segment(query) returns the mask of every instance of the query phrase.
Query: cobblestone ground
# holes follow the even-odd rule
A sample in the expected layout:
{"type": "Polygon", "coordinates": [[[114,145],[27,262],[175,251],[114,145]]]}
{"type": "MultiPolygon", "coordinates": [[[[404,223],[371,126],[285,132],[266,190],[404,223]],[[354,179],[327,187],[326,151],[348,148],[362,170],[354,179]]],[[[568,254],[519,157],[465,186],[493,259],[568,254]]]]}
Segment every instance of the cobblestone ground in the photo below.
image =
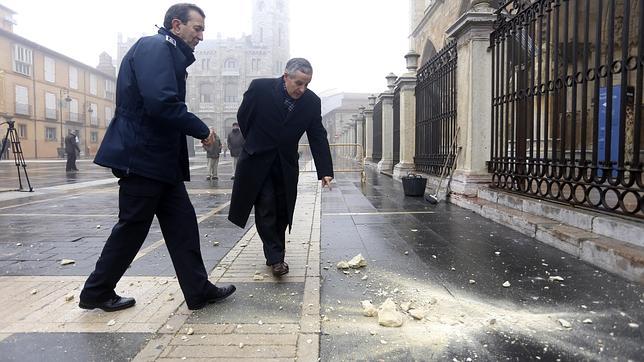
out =
{"type": "MultiPolygon", "coordinates": [[[[30,361],[195,360],[330,360],[458,360],[642,360],[644,342],[640,326],[644,318],[644,288],[597,269],[519,233],[445,202],[433,207],[418,198],[404,197],[399,183],[372,171],[363,186],[352,174],[339,174],[333,190],[321,190],[312,172],[302,172],[293,230],[288,236],[287,255],[291,273],[277,281],[264,264],[261,243],[251,220],[244,230],[226,221],[231,186],[231,158],[220,160],[219,181],[205,181],[205,158],[196,156],[191,163],[193,181],[186,184],[198,216],[204,260],[214,283],[234,283],[239,290],[229,299],[192,313],[186,308],[156,221],[140,252],[116,290],[137,299],[136,307],[115,313],[82,310],[77,307],[79,289],[92,268],[117,217],[117,184],[109,172],[81,159],[78,173],[65,174],[63,160],[27,163],[34,193],[0,191],[0,301],[5,309],[0,316],[0,360],[30,361]],[[364,317],[361,302],[368,299],[377,307],[389,297],[395,302],[403,323],[400,327],[382,327],[376,317],[364,317]],[[362,253],[368,265],[359,269],[339,270],[336,264],[362,253]],[[418,321],[410,314],[426,314],[418,321]],[[61,265],[63,259],[72,259],[73,263],[61,265]]],[[[18,187],[14,165],[0,161],[0,190],[18,187]]]]}

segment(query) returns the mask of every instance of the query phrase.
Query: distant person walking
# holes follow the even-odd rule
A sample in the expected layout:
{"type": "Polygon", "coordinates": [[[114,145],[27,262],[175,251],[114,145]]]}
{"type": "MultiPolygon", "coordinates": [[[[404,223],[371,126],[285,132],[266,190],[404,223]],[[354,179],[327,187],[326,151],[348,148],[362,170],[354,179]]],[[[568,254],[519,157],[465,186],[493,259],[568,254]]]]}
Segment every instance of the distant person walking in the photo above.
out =
{"type": "Polygon", "coordinates": [[[213,143],[209,145],[204,144],[203,147],[206,152],[208,172],[207,180],[218,180],[218,165],[221,151],[222,147],[221,141],[219,137],[215,132],[214,126],[210,128],[210,129],[215,139],[213,143]]]}
{"type": "Polygon", "coordinates": [[[64,140],[65,146],[65,150],[67,158],[66,167],[66,171],[68,172],[75,171],[79,171],[76,165],[77,153],[81,151],[78,145],[77,137],[72,130],[69,130],[67,135],[64,140]]]}
{"type": "Polygon", "coordinates": [[[239,124],[236,122],[232,124],[233,128],[227,137],[227,147],[230,151],[230,154],[233,159],[233,170],[231,179],[235,179],[235,176],[237,167],[237,163],[245,142],[244,137],[240,131],[239,124]]]}
{"type": "Polygon", "coordinates": [[[94,162],[102,166],[111,168],[113,173],[120,178],[118,223],[114,226],[93,271],[87,280],[80,294],[79,307],[85,309],[99,308],[109,312],[134,306],[135,298],[121,297],[115,293],[116,285],[135,258],[148,234],[153,218],[157,218],[188,309],[194,310],[230,296],[236,289],[233,285],[217,287],[209,281],[200,249],[199,230],[194,208],[189,198],[184,182],[190,180],[186,134],[201,140],[203,145],[214,143],[214,135],[205,123],[187,109],[185,102],[187,67],[195,61],[194,48],[203,38],[205,13],[196,5],[183,3],[171,6],[166,12],[163,24],[156,35],[141,37],[126,54],[121,64],[116,85],[116,113],[107,130],[94,162]]]}

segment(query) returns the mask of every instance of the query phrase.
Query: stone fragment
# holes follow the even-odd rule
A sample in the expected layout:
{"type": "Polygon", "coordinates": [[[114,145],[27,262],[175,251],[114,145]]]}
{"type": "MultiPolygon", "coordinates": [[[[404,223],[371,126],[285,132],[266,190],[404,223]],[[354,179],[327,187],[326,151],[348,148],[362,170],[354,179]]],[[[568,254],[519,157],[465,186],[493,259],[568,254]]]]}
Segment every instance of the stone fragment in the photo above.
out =
{"type": "Polygon", "coordinates": [[[471,279],[469,280],[469,284],[474,284],[477,282],[475,280],[471,279]]]}
{"type": "Polygon", "coordinates": [[[411,302],[402,302],[404,303],[400,303],[400,307],[402,311],[407,312],[411,307],[411,302]]]}
{"type": "Polygon", "coordinates": [[[559,276],[549,276],[549,281],[564,281],[564,278],[563,278],[559,276]]]}
{"type": "Polygon", "coordinates": [[[75,262],[75,260],[69,259],[63,259],[60,261],[60,265],[67,265],[74,264],[75,262]]]}
{"type": "Polygon", "coordinates": [[[168,281],[164,279],[162,280],[160,280],[159,283],[160,285],[164,285],[168,283],[168,281]]]}
{"type": "Polygon", "coordinates": [[[33,295],[37,294],[38,292],[38,290],[36,289],[32,289],[30,293],[33,295]]]}
{"type": "Polygon", "coordinates": [[[337,263],[337,268],[340,269],[349,269],[350,267],[349,263],[347,261],[343,260],[337,263]]]}
{"type": "Polygon", "coordinates": [[[372,330],[370,330],[370,334],[372,335],[376,335],[378,333],[376,331],[372,330]]]}
{"type": "Polygon", "coordinates": [[[116,323],[117,322],[113,319],[112,319],[107,322],[107,326],[114,326],[116,323]]]}
{"type": "Polygon", "coordinates": [[[499,256],[501,253],[499,251],[495,251],[495,255],[499,256]]]}
{"type": "Polygon", "coordinates": [[[505,281],[502,285],[503,287],[507,288],[511,286],[510,282],[509,281],[505,281]]]}
{"type": "Polygon", "coordinates": [[[639,328],[639,324],[635,323],[628,323],[628,326],[635,329],[638,328],[639,328]]]}
{"type": "Polygon", "coordinates": [[[96,225],[96,229],[100,229],[101,227],[100,223],[99,225],[96,225]]]}
{"type": "Polygon", "coordinates": [[[17,244],[16,242],[16,246],[22,246],[22,243],[18,242],[17,244]]]}
{"type": "Polygon", "coordinates": [[[241,343],[239,343],[239,347],[241,350],[244,346],[244,343],[239,342],[241,343]]]}
{"type": "Polygon", "coordinates": [[[409,309],[409,314],[414,318],[418,320],[421,320],[426,317],[427,311],[423,309],[411,309],[410,311],[409,309]]]}
{"type": "Polygon", "coordinates": [[[194,329],[191,327],[189,327],[186,333],[188,335],[193,335],[194,333],[194,329]]]}
{"type": "Polygon", "coordinates": [[[573,328],[572,327],[571,323],[564,319],[558,319],[557,321],[559,322],[561,326],[567,329],[573,328]]]}
{"type": "Polygon", "coordinates": [[[378,311],[369,300],[363,300],[361,302],[363,310],[362,313],[364,316],[371,317],[376,316],[378,315],[378,311]]]}
{"type": "Polygon", "coordinates": [[[389,298],[378,308],[378,321],[380,325],[387,327],[398,327],[402,326],[403,322],[403,315],[396,310],[396,306],[394,302],[389,298]]]}
{"type": "Polygon", "coordinates": [[[582,323],[587,324],[592,324],[593,322],[592,320],[587,318],[588,319],[584,319],[582,322],[582,323]]]}
{"type": "Polygon", "coordinates": [[[406,251],[405,250],[404,255],[408,255],[409,253],[410,252],[406,251]]]}
{"type": "Polygon", "coordinates": [[[213,241],[212,244],[214,246],[219,246],[220,244],[221,243],[217,241],[213,241]]]}
{"type": "Polygon", "coordinates": [[[361,254],[359,254],[355,256],[348,262],[350,268],[356,269],[367,266],[367,262],[361,254]]]}
{"type": "Polygon", "coordinates": [[[384,345],[388,343],[387,342],[386,340],[382,340],[381,338],[380,343],[384,345]]]}
{"type": "Polygon", "coordinates": [[[365,275],[360,279],[362,280],[366,280],[369,278],[367,277],[369,276],[365,275]]]}
{"type": "Polygon", "coordinates": [[[312,339],[307,339],[306,342],[307,344],[311,344],[312,343],[312,339]]]}
{"type": "Polygon", "coordinates": [[[73,295],[75,294],[69,294],[65,296],[64,299],[67,302],[69,302],[73,300],[75,296],[73,295]]]}
{"type": "Polygon", "coordinates": [[[256,274],[253,276],[253,280],[257,281],[261,281],[264,280],[264,276],[260,274],[256,274]]]}

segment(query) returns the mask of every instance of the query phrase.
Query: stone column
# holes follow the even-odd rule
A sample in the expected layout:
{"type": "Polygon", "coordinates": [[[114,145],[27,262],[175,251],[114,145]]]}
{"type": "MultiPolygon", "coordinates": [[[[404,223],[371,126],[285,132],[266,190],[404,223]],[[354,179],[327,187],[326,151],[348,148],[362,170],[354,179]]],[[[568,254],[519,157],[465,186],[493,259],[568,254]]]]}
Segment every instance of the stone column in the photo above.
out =
{"type": "Polygon", "coordinates": [[[395,179],[405,176],[410,172],[414,171],[415,141],[416,117],[416,105],[415,98],[416,76],[417,64],[419,56],[415,51],[411,50],[405,56],[407,63],[407,68],[408,72],[401,76],[396,83],[396,87],[400,87],[400,162],[394,166],[393,175],[395,179]]]}
{"type": "Polygon", "coordinates": [[[391,73],[386,77],[388,90],[380,95],[380,98],[382,102],[382,157],[378,164],[378,171],[382,173],[393,173],[393,101],[394,95],[393,91],[395,82],[397,78],[395,74],[391,73]]]}
{"type": "Polygon", "coordinates": [[[447,31],[448,36],[456,39],[458,56],[457,71],[457,122],[461,129],[459,134],[458,145],[464,147],[461,151],[451,185],[451,189],[456,193],[475,196],[479,185],[490,183],[491,175],[487,172],[486,163],[489,159],[491,136],[490,124],[491,116],[491,86],[492,82],[491,65],[491,54],[488,49],[490,34],[493,30],[493,24],[496,18],[487,1],[476,1],[475,6],[459,18],[447,31]]]}
{"type": "Polygon", "coordinates": [[[356,149],[356,157],[360,160],[365,157],[364,150],[364,124],[365,120],[364,113],[365,107],[361,106],[359,109],[359,114],[356,119],[357,134],[357,138],[356,143],[359,145],[356,149]]]}
{"type": "Polygon", "coordinates": [[[373,162],[373,108],[375,104],[376,97],[372,93],[372,95],[368,97],[369,103],[364,112],[365,116],[365,162],[373,162]]]}

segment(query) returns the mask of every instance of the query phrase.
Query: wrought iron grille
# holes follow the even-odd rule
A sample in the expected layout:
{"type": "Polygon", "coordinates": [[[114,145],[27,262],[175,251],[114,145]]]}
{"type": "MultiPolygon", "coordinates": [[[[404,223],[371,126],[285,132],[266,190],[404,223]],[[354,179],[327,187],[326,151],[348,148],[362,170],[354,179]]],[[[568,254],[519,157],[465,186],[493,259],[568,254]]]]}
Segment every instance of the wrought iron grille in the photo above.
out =
{"type": "Polygon", "coordinates": [[[456,131],[456,83],[457,53],[456,42],[452,41],[420,68],[417,74],[416,99],[416,136],[414,161],[416,170],[429,174],[439,175],[448,157],[453,157],[455,150],[450,148],[450,143],[456,131]]]}
{"type": "Polygon", "coordinates": [[[379,162],[382,157],[382,102],[380,101],[375,104],[373,111],[373,143],[372,162],[379,162]]]}
{"type": "Polygon", "coordinates": [[[397,87],[394,91],[393,106],[393,165],[397,165],[400,161],[400,88],[397,87]]]}
{"type": "Polygon", "coordinates": [[[644,191],[642,153],[642,90],[644,47],[644,0],[534,0],[507,2],[497,10],[498,17],[491,39],[493,84],[492,115],[492,139],[489,169],[493,176],[492,187],[581,207],[644,218],[643,201],[644,191]]]}

